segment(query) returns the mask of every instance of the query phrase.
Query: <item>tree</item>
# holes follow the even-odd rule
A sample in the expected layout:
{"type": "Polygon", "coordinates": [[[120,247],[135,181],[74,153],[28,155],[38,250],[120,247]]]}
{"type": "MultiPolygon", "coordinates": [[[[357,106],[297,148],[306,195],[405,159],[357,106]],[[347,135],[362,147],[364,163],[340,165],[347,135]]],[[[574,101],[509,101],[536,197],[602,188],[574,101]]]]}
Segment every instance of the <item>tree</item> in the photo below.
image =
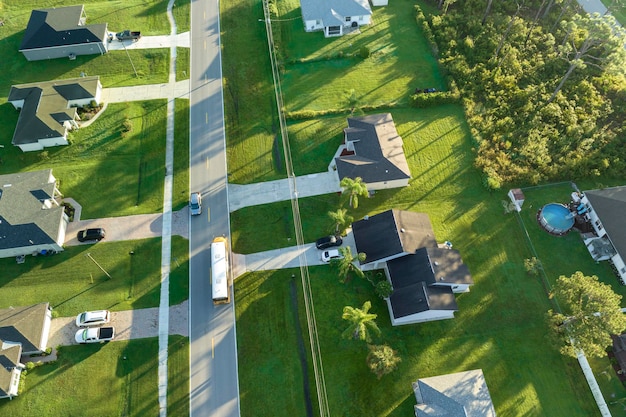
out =
{"type": "Polygon", "coordinates": [[[345,338],[359,340],[370,342],[372,333],[380,334],[380,330],[374,321],[377,317],[377,314],[368,313],[371,307],[371,302],[366,300],[361,309],[349,306],[345,306],[343,310],[342,319],[350,321],[349,327],[341,334],[345,338]]]}
{"type": "Polygon", "coordinates": [[[565,39],[559,49],[561,57],[569,63],[569,67],[550,97],[547,104],[551,103],[555,98],[575,69],[582,69],[589,65],[604,71],[611,64],[624,63],[624,45],[626,36],[623,28],[618,27],[614,17],[610,15],[600,16],[596,14],[590,16],[576,15],[572,21],[567,24],[565,39]]]}
{"type": "Polygon", "coordinates": [[[392,286],[386,279],[375,284],[375,291],[378,296],[384,299],[389,297],[392,293],[393,292],[393,288],[392,286]]]}
{"type": "Polygon", "coordinates": [[[332,219],[335,224],[335,234],[343,234],[345,230],[353,221],[353,217],[347,214],[347,209],[341,208],[335,211],[329,211],[328,216],[332,219]]]}
{"type": "Polygon", "coordinates": [[[350,274],[353,273],[360,278],[364,278],[364,272],[353,262],[358,261],[362,262],[366,259],[366,255],[363,253],[359,253],[355,258],[353,255],[349,246],[340,247],[339,251],[343,257],[333,261],[337,266],[339,270],[339,274],[342,282],[346,282],[350,274]]]}
{"type": "Polygon", "coordinates": [[[586,276],[581,272],[576,272],[570,277],[561,276],[556,283],[550,295],[556,298],[563,312],[549,311],[547,317],[552,331],[553,339],[562,354],[575,357],[578,351],[582,350],[587,356],[598,357],[604,356],[606,347],[612,343],[610,334],[620,334],[626,327],[626,316],[621,310],[620,302],[622,297],[614,292],[609,285],[599,282],[597,276],[586,276]]]}
{"type": "Polygon", "coordinates": [[[397,356],[397,352],[387,345],[377,345],[379,346],[370,345],[368,346],[369,352],[366,361],[369,368],[377,377],[379,379],[384,375],[390,373],[396,369],[398,364],[401,362],[401,358],[397,356]]]}
{"type": "Polygon", "coordinates": [[[340,186],[342,189],[342,193],[346,194],[347,192],[350,196],[350,207],[354,208],[358,208],[358,197],[368,197],[369,193],[367,189],[367,185],[363,182],[362,178],[358,177],[353,179],[348,177],[344,177],[340,182],[340,186]]]}

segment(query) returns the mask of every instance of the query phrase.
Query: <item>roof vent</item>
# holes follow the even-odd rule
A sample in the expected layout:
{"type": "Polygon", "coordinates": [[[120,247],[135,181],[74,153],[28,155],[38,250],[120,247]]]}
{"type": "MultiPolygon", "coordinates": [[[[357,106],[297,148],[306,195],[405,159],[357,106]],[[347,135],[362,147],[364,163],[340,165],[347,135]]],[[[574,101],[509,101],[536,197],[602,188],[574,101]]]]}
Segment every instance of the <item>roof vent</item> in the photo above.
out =
{"type": "Polygon", "coordinates": [[[403,233],[405,233],[405,229],[403,228],[402,228],[399,230],[403,233]]]}
{"type": "Polygon", "coordinates": [[[442,276],[438,279],[441,281],[442,281],[446,278],[443,276],[442,276]]]}
{"type": "Polygon", "coordinates": [[[434,264],[436,266],[440,265],[439,264],[438,261],[435,261],[434,264]]]}

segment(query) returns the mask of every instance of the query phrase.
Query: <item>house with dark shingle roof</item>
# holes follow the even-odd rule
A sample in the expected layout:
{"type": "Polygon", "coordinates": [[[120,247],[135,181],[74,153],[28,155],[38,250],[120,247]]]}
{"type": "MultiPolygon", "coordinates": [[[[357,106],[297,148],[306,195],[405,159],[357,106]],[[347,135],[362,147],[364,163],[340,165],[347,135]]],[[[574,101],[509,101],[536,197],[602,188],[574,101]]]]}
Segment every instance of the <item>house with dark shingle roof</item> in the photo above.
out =
{"type": "Polygon", "coordinates": [[[433,417],[437,416],[458,417],[496,417],[495,409],[482,370],[478,369],[469,371],[426,378],[422,378],[412,384],[417,403],[414,407],[415,417],[433,417]]]}
{"type": "Polygon", "coordinates": [[[63,247],[68,219],[64,212],[64,207],[59,205],[58,199],[61,195],[56,186],[56,180],[52,173],[52,169],[38,171],[9,174],[0,176],[0,258],[63,251],[63,247]]]}
{"type": "Polygon", "coordinates": [[[363,271],[383,269],[393,289],[391,296],[386,300],[392,325],[400,325],[454,318],[454,313],[458,308],[454,294],[468,292],[473,282],[467,265],[463,263],[459,252],[446,245],[439,247],[427,214],[392,209],[356,222],[352,224],[352,231],[358,253],[365,253],[366,259],[359,264],[363,271]]]}
{"type": "Polygon", "coordinates": [[[99,103],[101,99],[102,86],[97,76],[24,84],[12,86],[7,100],[20,112],[12,140],[12,144],[19,147],[23,152],[41,150],[45,147],[68,145],[67,135],[69,130],[78,128],[77,120],[79,120],[77,107],[87,105],[94,101],[99,103]]]}
{"type": "Polygon", "coordinates": [[[33,10],[30,17],[22,42],[19,49],[29,61],[60,58],[73,58],[79,55],[104,54],[108,51],[108,36],[107,23],[86,25],[86,16],[83,5],[65,7],[33,10]]]}
{"type": "Polygon", "coordinates": [[[309,32],[318,31],[323,31],[325,37],[340,36],[363,25],[370,24],[372,12],[368,0],[300,0],[302,16],[304,23],[305,31],[309,32]]]}
{"type": "Polygon", "coordinates": [[[0,310],[0,398],[11,398],[18,395],[18,388],[22,370],[24,366],[20,361],[21,355],[31,355],[41,353],[46,349],[52,317],[49,303],[42,303],[24,307],[12,307],[0,310]]]}
{"type": "Polygon", "coordinates": [[[347,177],[354,179],[359,176],[367,185],[368,190],[376,190],[402,187],[407,186],[411,175],[403,149],[403,141],[397,132],[391,113],[385,113],[356,117],[347,118],[348,126],[344,131],[344,142],[339,149],[338,155],[334,160],[333,168],[337,170],[340,179],[347,177]]]}
{"type": "Polygon", "coordinates": [[[596,261],[609,260],[622,281],[626,282],[626,194],[626,186],[621,186],[595,190],[584,191],[581,201],[587,208],[587,214],[594,231],[594,236],[583,235],[584,241],[590,253],[596,261]]]}

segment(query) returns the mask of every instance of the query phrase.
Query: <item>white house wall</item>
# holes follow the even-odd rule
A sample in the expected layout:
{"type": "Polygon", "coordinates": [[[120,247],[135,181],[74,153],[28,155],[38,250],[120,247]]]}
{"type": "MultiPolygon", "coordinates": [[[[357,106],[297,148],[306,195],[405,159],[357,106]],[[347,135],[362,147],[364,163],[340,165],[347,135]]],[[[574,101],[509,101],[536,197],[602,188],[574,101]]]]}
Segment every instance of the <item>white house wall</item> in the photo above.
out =
{"type": "Polygon", "coordinates": [[[47,244],[27,246],[23,247],[9,248],[0,250],[0,258],[4,258],[15,257],[24,255],[26,256],[40,253],[45,250],[46,251],[53,251],[60,252],[64,250],[63,247],[55,243],[47,244]]]}
{"type": "Polygon", "coordinates": [[[611,259],[616,269],[622,280],[622,281],[626,282],[626,265],[624,261],[619,254],[614,255],[611,259]]]}
{"type": "Polygon", "coordinates": [[[324,28],[323,24],[322,24],[321,20],[308,20],[306,21],[305,22],[305,30],[308,32],[323,30],[324,28]]]}
{"type": "Polygon", "coordinates": [[[449,319],[454,319],[454,311],[444,310],[430,310],[414,314],[400,318],[394,318],[390,303],[389,301],[387,302],[391,320],[393,326],[413,324],[434,321],[449,319]]]}
{"type": "Polygon", "coordinates": [[[408,185],[409,179],[407,178],[405,179],[401,179],[388,181],[371,183],[367,183],[367,188],[371,191],[388,189],[405,187],[408,185]]]}

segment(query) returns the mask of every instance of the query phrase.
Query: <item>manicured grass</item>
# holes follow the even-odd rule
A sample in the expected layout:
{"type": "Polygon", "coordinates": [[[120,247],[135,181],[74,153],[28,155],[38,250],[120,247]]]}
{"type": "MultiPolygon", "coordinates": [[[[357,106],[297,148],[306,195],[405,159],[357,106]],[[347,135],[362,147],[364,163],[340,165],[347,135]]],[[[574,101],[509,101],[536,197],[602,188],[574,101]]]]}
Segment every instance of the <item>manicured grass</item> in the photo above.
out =
{"type": "MultiPolygon", "coordinates": [[[[295,316],[291,298],[291,270],[283,270],[244,275],[237,279],[235,297],[236,309],[240,396],[242,416],[306,416],[304,398],[302,368],[300,364],[295,316]],[[257,320],[262,316],[264,320],[257,320]]],[[[311,400],[315,401],[315,385],[311,384],[311,400]]],[[[304,343],[308,348],[308,335],[304,333],[304,343]]],[[[302,298],[301,292],[298,288],[298,301],[302,298]]],[[[294,281],[298,286],[299,279],[294,281]]]]}
{"type": "Polygon", "coordinates": [[[174,133],[175,137],[174,148],[174,178],[172,194],[172,211],[180,210],[188,204],[189,192],[189,100],[185,99],[177,99],[175,102],[175,110],[174,133]]]}
{"type": "Polygon", "coordinates": [[[189,339],[185,337],[175,335],[169,337],[168,358],[168,374],[167,415],[171,417],[185,417],[189,416],[189,339]]]}
{"type": "MultiPolygon", "coordinates": [[[[25,264],[18,265],[13,258],[0,259],[0,290],[3,295],[0,299],[0,308],[6,308],[12,305],[26,305],[49,301],[58,316],[73,316],[82,311],[98,309],[123,310],[152,307],[158,307],[160,294],[161,239],[156,238],[142,240],[118,242],[102,242],[94,245],[69,247],[62,253],[48,257],[27,257],[25,264]],[[87,255],[89,255],[109,273],[110,279],[102,271],[87,255]]],[[[188,240],[172,236],[172,267],[170,293],[171,303],[176,304],[187,299],[188,263],[188,240]]]]}
{"type": "Polygon", "coordinates": [[[190,49],[188,48],[177,47],[176,70],[176,81],[186,80],[190,79],[189,78],[190,49]]]}
{"type": "MultiPolygon", "coordinates": [[[[103,344],[72,346],[62,347],[59,351],[59,359],[53,363],[46,364],[29,371],[24,377],[24,387],[19,396],[10,401],[0,401],[0,414],[7,416],[29,416],[34,415],[44,417],[69,416],[135,416],[158,415],[159,410],[157,389],[158,349],[158,338],[151,338],[132,341],[120,341],[103,344]]],[[[176,394],[181,400],[184,395],[176,394]]]]}
{"type": "MultiPolygon", "coordinates": [[[[70,145],[51,148],[41,152],[23,152],[10,144],[11,134],[4,134],[1,142],[5,147],[2,152],[3,163],[0,167],[0,174],[51,168],[59,182],[58,186],[64,196],[76,199],[83,206],[82,219],[158,212],[162,210],[165,153],[166,107],[165,99],[144,102],[133,102],[109,105],[94,123],[71,134],[70,145]]],[[[1,107],[5,114],[11,113],[14,126],[18,115],[8,103],[1,107]]]]}
{"type": "Polygon", "coordinates": [[[224,104],[226,119],[227,151],[229,183],[246,183],[273,180],[284,177],[282,168],[276,166],[273,156],[274,141],[277,130],[276,108],[270,68],[265,30],[265,26],[256,20],[263,16],[260,0],[243,0],[239,1],[220,2],[220,16],[223,50],[224,104]]]}
{"type": "MultiPolygon", "coordinates": [[[[335,273],[327,267],[310,268],[317,324],[320,335],[331,413],[341,415],[360,415],[368,409],[368,415],[391,416],[410,414],[414,401],[410,384],[417,378],[480,368],[485,374],[498,415],[597,416],[597,409],[576,361],[563,357],[547,343],[544,315],[551,306],[542,279],[526,275],[522,261],[534,255],[514,214],[504,214],[505,192],[489,193],[482,187],[480,175],[472,166],[471,142],[461,109],[454,105],[428,109],[392,110],[412,173],[411,186],[398,190],[379,191],[371,199],[361,199],[358,210],[348,210],[356,219],[391,208],[429,213],[437,241],[450,240],[461,253],[471,272],[475,283],[470,293],[457,296],[459,310],[455,319],[396,328],[390,326],[386,305],[378,299],[367,282],[355,280],[345,285],[339,284],[335,273]],[[378,381],[365,367],[366,346],[357,342],[341,340],[340,334],[345,325],[340,318],[343,305],[359,306],[370,299],[384,334],[377,343],[385,342],[398,351],[403,361],[395,373],[378,381]]],[[[280,218],[282,211],[290,208],[290,204],[277,203],[261,207],[244,209],[233,214],[233,250],[247,253],[289,245],[286,241],[289,219],[280,218]]],[[[300,200],[305,241],[312,241],[331,226],[325,212],[346,204],[344,196],[325,195],[300,200]]],[[[248,279],[258,280],[258,295],[246,294],[252,298],[257,297],[264,311],[273,311],[284,298],[275,286],[283,285],[283,280],[259,273],[248,279]]],[[[582,253],[578,256],[567,255],[547,256],[556,276],[570,272],[573,259],[594,263],[582,253]]],[[[248,366],[246,355],[240,355],[240,369],[258,368],[276,359],[272,356],[254,358],[255,364],[248,366]]],[[[537,233],[538,241],[554,247],[553,236],[537,233]]],[[[238,320],[238,332],[246,339],[246,317],[238,320]]],[[[319,142],[333,139],[321,131],[319,142]]],[[[287,337],[285,331],[273,337],[280,339],[287,337]]],[[[530,209],[526,215],[531,217],[535,214],[530,209]]],[[[303,122],[303,130],[312,128],[303,122]]]]}
{"type": "MultiPolygon", "coordinates": [[[[176,22],[177,32],[178,33],[190,32],[190,0],[175,0],[172,11],[176,22]]],[[[166,9],[168,2],[162,2],[165,6],[166,9]]],[[[169,26],[168,28],[168,32],[169,34],[169,26]]]]}
{"type": "MultiPolygon", "coordinates": [[[[472,166],[472,153],[468,130],[461,107],[451,105],[426,109],[396,109],[391,112],[399,134],[403,137],[405,154],[412,173],[410,186],[402,189],[379,191],[370,199],[360,199],[359,208],[348,212],[357,219],[393,207],[406,207],[412,210],[421,210],[429,213],[440,241],[456,239],[458,233],[450,228],[448,218],[462,216],[464,207],[478,207],[484,204],[480,200],[486,195],[480,183],[480,175],[472,166]]],[[[291,245],[287,238],[294,240],[290,202],[281,202],[259,207],[245,208],[232,213],[233,250],[239,253],[251,253],[291,245]],[[260,217],[266,220],[259,222],[260,217]]],[[[298,176],[326,170],[331,158],[341,142],[341,136],[335,135],[346,126],[344,117],[321,119],[320,123],[302,122],[289,126],[292,132],[294,167],[298,176]],[[315,132],[313,136],[308,135],[302,131],[315,132]]],[[[300,199],[300,205],[305,241],[310,242],[331,230],[333,225],[326,212],[348,205],[346,199],[333,194],[300,199]]]]}
{"type": "Polygon", "coordinates": [[[428,45],[415,22],[414,2],[391,2],[385,8],[373,8],[372,24],[360,27],[362,33],[325,39],[321,32],[308,33],[303,30],[299,0],[289,0],[278,4],[281,19],[290,20],[278,23],[283,54],[287,63],[282,85],[285,96],[285,106],[288,111],[308,109],[313,110],[339,109],[395,103],[406,105],[415,88],[435,87],[441,90],[446,87],[428,45]],[[362,47],[368,48],[372,55],[364,60],[359,53],[362,47]]]}

